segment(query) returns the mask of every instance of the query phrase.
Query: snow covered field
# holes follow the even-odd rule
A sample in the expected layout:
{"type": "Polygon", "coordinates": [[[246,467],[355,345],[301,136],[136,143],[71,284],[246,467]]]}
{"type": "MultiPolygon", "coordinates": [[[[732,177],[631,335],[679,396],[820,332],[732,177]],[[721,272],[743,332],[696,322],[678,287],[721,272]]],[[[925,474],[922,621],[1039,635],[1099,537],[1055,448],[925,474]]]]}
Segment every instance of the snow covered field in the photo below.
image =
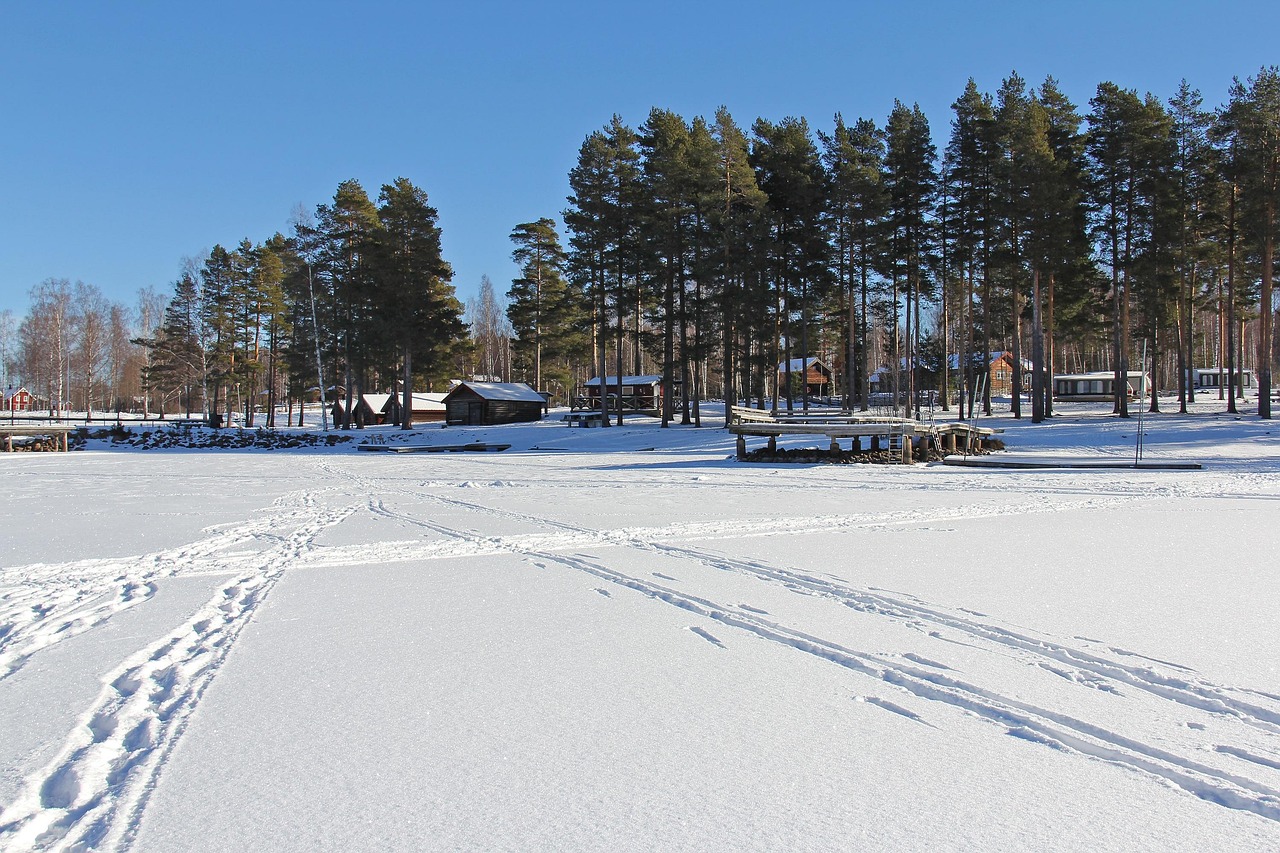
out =
{"type": "MultiPolygon", "coordinates": [[[[929,466],[748,465],[732,460],[733,439],[717,428],[570,429],[559,423],[414,432],[414,443],[510,442],[507,453],[362,454],[349,447],[293,452],[125,451],[0,455],[5,519],[0,584],[0,848],[7,850],[811,850],[1280,850],[1280,526],[1280,425],[1223,415],[1214,399],[1191,418],[1165,414],[1147,420],[1146,458],[1202,461],[1204,471],[990,470],[929,466]]],[[[1132,458],[1135,426],[1081,403],[1043,426],[997,418],[1011,455],[1132,458]]]]}

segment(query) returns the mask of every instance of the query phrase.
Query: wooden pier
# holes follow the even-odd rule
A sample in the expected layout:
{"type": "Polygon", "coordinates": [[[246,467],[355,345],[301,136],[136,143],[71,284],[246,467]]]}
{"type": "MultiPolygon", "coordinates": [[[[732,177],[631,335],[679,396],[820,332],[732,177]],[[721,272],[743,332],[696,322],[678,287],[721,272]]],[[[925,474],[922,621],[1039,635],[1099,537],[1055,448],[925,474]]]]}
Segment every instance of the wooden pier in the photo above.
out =
{"type": "Polygon", "coordinates": [[[769,451],[776,451],[777,437],[801,435],[826,436],[831,452],[842,451],[840,441],[850,441],[852,451],[861,451],[864,438],[870,451],[888,450],[900,452],[902,461],[909,464],[929,441],[945,453],[976,452],[982,442],[1000,430],[975,426],[962,422],[926,423],[907,418],[837,412],[783,415],[775,416],[768,411],[734,406],[731,411],[729,431],[737,436],[735,453],[740,460],[747,457],[746,437],[767,437],[769,451]]]}
{"type": "Polygon", "coordinates": [[[69,449],[68,436],[76,428],[64,425],[0,424],[0,437],[3,441],[4,452],[14,452],[13,441],[15,437],[47,437],[53,440],[56,449],[65,452],[69,449]]]}

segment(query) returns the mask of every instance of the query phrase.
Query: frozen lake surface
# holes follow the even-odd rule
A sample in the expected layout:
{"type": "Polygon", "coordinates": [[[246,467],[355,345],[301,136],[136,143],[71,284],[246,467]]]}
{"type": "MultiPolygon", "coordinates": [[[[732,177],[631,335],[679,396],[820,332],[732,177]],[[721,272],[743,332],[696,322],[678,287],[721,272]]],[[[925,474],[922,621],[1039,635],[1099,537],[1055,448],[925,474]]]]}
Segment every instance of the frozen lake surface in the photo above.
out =
{"type": "MultiPolygon", "coordinates": [[[[381,454],[342,448],[300,451],[119,451],[100,443],[73,454],[0,454],[6,523],[0,550],[0,847],[6,850],[858,850],[1280,850],[1279,428],[1252,415],[1223,416],[1215,399],[1190,416],[1160,414],[1146,420],[1145,458],[1203,463],[1203,471],[965,469],[935,465],[752,465],[733,460],[733,438],[715,427],[661,429],[649,418],[618,429],[571,429],[559,423],[414,431],[413,443],[509,442],[507,453],[381,454]]],[[[1130,459],[1137,425],[1079,404],[1043,425],[993,418],[1011,452],[1039,459],[1130,459]]]]}

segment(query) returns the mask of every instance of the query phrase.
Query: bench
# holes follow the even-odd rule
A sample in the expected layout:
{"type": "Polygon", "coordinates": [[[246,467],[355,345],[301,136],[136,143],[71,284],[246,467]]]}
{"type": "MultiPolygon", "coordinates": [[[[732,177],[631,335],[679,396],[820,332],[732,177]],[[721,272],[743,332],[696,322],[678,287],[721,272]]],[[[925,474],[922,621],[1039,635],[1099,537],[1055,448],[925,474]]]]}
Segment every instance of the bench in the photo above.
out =
{"type": "Polygon", "coordinates": [[[598,411],[579,411],[566,414],[561,419],[571,427],[576,425],[580,427],[597,427],[603,425],[603,414],[598,411]]]}

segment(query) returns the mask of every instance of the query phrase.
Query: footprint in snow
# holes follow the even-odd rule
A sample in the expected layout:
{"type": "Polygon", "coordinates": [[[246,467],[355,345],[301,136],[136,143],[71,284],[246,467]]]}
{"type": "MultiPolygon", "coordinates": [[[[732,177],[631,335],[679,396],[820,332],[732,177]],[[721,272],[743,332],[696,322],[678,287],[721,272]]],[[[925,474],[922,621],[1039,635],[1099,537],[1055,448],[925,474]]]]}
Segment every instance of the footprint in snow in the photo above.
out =
{"type": "Polygon", "coordinates": [[[658,578],[671,581],[677,581],[677,579],[673,577],[657,572],[653,572],[652,575],[658,578]]]}
{"type": "Polygon", "coordinates": [[[611,598],[611,593],[607,589],[596,587],[594,591],[607,598],[611,598]]]}

